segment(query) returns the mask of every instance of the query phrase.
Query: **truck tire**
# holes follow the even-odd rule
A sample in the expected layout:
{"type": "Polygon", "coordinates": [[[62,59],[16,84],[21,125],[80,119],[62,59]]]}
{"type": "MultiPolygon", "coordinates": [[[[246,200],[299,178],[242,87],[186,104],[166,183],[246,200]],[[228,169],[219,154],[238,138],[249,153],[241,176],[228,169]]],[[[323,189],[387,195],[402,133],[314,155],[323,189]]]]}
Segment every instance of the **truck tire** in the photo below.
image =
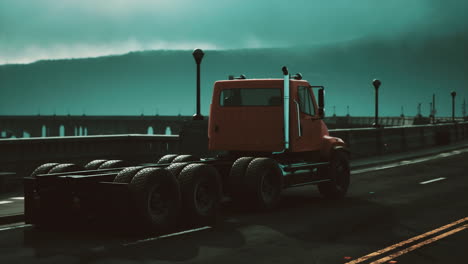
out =
{"type": "Polygon", "coordinates": [[[243,196],[244,187],[243,183],[245,176],[246,171],[249,164],[255,157],[241,157],[236,160],[233,164],[230,171],[227,181],[227,191],[230,195],[232,199],[236,202],[240,201],[243,196]]]}
{"type": "Polygon", "coordinates": [[[178,155],[179,154],[169,154],[162,156],[157,163],[158,164],[167,164],[172,162],[178,155]]]}
{"type": "Polygon", "coordinates": [[[97,170],[99,167],[101,165],[107,161],[108,160],[102,159],[97,159],[99,160],[95,160],[91,161],[84,166],[84,169],[87,170],[97,170]]]}
{"type": "Polygon", "coordinates": [[[101,164],[98,168],[98,170],[103,169],[117,168],[121,168],[126,166],[126,163],[122,160],[109,160],[101,164]]]}
{"type": "Polygon", "coordinates": [[[318,184],[319,191],[323,197],[330,199],[338,199],[342,198],[346,195],[350,180],[350,168],[348,155],[343,151],[335,151],[332,155],[329,167],[320,170],[321,177],[331,179],[331,181],[318,184]]]}
{"type": "Polygon", "coordinates": [[[192,155],[179,155],[173,159],[172,162],[172,163],[181,162],[185,162],[200,161],[200,159],[192,155]]]}
{"type": "Polygon", "coordinates": [[[191,163],[185,162],[182,162],[178,163],[173,163],[166,168],[166,170],[168,170],[177,180],[179,177],[180,173],[186,166],[190,164],[191,163]]]}
{"type": "Polygon", "coordinates": [[[247,196],[254,206],[261,209],[270,209],[276,206],[279,202],[283,185],[283,177],[282,172],[277,162],[270,158],[255,158],[248,165],[245,175],[245,189],[247,196]]]}
{"type": "Polygon", "coordinates": [[[59,164],[60,163],[46,163],[44,164],[43,164],[38,167],[31,173],[30,177],[35,177],[40,174],[47,174],[51,169],[59,164]]]}
{"type": "Polygon", "coordinates": [[[144,168],[135,175],[131,181],[129,187],[133,194],[137,216],[138,223],[143,230],[158,233],[164,233],[172,230],[177,222],[181,206],[181,194],[179,185],[174,176],[164,169],[158,168],[144,168]]]}
{"type": "Polygon", "coordinates": [[[50,170],[48,174],[57,173],[70,172],[82,170],[83,169],[74,164],[70,163],[64,163],[66,164],[61,164],[57,165],[50,170]]]}
{"type": "Polygon", "coordinates": [[[133,178],[143,167],[141,166],[136,166],[134,167],[128,167],[118,173],[113,182],[122,183],[130,183],[133,178]]]}
{"type": "Polygon", "coordinates": [[[188,218],[191,223],[198,224],[205,224],[214,221],[216,218],[217,209],[221,200],[222,194],[220,177],[216,169],[212,166],[205,164],[196,163],[187,165],[180,173],[178,178],[182,195],[182,205],[184,217],[188,218]]]}

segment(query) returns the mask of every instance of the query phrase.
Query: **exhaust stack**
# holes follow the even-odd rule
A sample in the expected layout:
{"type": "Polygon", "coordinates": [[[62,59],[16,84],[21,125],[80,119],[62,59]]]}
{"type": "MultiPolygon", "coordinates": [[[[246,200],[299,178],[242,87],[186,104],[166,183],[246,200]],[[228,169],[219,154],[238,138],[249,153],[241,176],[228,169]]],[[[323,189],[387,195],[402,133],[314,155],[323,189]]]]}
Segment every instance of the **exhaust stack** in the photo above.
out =
{"type": "Polygon", "coordinates": [[[284,151],[288,150],[289,148],[289,107],[290,89],[289,85],[290,81],[290,78],[288,70],[286,66],[283,66],[282,69],[284,77],[284,94],[283,98],[284,102],[283,107],[284,105],[284,145],[284,151]]]}

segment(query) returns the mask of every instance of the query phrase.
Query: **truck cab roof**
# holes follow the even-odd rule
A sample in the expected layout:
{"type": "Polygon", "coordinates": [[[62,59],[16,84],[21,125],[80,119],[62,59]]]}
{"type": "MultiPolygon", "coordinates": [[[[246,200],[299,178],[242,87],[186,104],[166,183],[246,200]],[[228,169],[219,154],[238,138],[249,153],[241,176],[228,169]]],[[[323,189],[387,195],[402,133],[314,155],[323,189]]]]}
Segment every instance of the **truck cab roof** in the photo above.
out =
{"type": "MultiPolygon", "coordinates": [[[[214,87],[215,89],[226,88],[283,88],[284,83],[284,79],[237,79],[235,80],[220,80],[215,82],[214,87]]],[[[311,86],[307,80],[299,80],[291,79],[290,82],[292,84],[298,85],[311,86]]]]}

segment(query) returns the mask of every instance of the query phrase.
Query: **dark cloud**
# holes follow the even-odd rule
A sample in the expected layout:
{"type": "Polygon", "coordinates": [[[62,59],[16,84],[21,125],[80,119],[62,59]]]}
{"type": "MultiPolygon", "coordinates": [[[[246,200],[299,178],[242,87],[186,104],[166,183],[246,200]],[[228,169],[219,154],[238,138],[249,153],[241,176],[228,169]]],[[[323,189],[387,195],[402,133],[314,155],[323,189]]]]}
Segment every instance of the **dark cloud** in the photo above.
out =
{"type": "Polygon", "coordinates": [[[148,0],[132,1],[128,0],[98,1],[91,0],[73,1],[50,0],[30,1],[2,0],[0,4],[0,63],[13,62],[25,62],[40,58],[84,57],[126,52],[131,50],[154,49],[190,49],[196,46],[221,49],[228,48],[290,46],[322,42],[337,42],[370,36],[385,37],[394,37],[402,33],[413,32],[442,32],[461,30],[467,25],[464,13],[468,5],[459,1],[425,0],[398,0],[388,1],[366,0],[337,0],[333,1],[305,0],[286,1],[282,0],[257,1],[233,0],[222,1],[210,0],[191,1],[187,0],[172,1],[166,0],[152,1],[148,0]]]}

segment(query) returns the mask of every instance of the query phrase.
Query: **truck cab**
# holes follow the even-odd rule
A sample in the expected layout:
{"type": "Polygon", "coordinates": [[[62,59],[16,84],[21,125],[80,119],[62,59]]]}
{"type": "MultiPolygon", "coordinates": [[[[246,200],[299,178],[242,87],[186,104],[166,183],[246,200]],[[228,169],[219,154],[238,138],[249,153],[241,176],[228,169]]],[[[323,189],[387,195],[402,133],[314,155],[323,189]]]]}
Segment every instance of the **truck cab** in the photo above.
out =
{"type": "Polygon", "coordinates": [[[277,153],[281,152],[304,153],[308,152],[319,153],[321,157],[328,155],[329,145],[337,145],[344,146],[344,142],[339,139],[330,137],[326,126],[323,120],[323,95],[324,91],[322,86],[311,86],[309,82],[297,77],[296,78],[274,79],[238,79],[219,81],[215,82],[210,112],[208,134],[210,150],[219,150],[253,152],[262,152],[277,153]],[[318,93],[320,100],[316,100],[314,92],[318,93]],[[285,95],[285,87],[290,91],[285,95]]]}

